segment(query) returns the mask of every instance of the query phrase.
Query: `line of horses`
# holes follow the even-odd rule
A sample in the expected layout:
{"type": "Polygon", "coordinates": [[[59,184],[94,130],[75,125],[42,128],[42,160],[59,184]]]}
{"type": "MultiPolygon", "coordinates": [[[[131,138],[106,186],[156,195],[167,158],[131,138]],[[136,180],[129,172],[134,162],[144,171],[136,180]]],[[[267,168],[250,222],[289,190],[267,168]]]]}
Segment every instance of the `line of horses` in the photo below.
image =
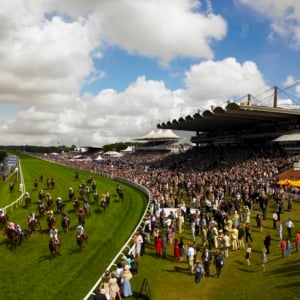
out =
{"type": "MultiPolygon", "coordinates": [[[[38,215],[34,218],[27,218],[28,229],[24,229],[21,234],[12,229],[8,229],[7,225],[9,219],[6,213],[6,218],[0,218],[0,228],[4,229],[4,233],[7,238],[7,245],[10,245],[12,250],[16,250],[17,247],[21,245],[23,241],[27,241],[31,234],[42,230],[41,220],[45,217],[49,231],[52,226],[57,224],[57,215],[61,215],[61,227],[64,234],[68,234],[70,227],[71,219],[66,212],[66,206],[67,202],[72,202],[74,208],[69,211],[77,213],[78,225],[84,226],[86,218],[91,215],[91,210],[90,195],[93,195],[94,202],[100,211],[105,212],[110,203],[110,195],[108,191],[105,191],[100,198],[97,190],[96,183],[91,177],[89,177],[86,184],[82,181],[79,186],[78,191],[78,197],[71,187],[69,190],[68,199],[65,203],[60,196],[56,200],[56,212],[53,212],[53,208],[54,202],[50,193],[38,188],[39,183],[36,179],[34,182],[34,188],[38,193],[38,198],[37,207],[38,215]]],[[[61,244],[51,238],[49,240],[49,249],[52,258],[60,255],[60,248],[61,244]]],[[[76,242],[79,247],[79,251],[83,251],[83,245],[89,240],[86,233],[81,236],[76,233],[76,242]]],[[[27,191],[24,195],[25,208],[29,208],[33,203],[32,198],[27,191]]],[[[122,201],[124,196],[122,188],[118,185],[116,190],[119,200],[122,201]]],[[[54,188],[54,184],[52,185],[54,181],[50,181],[50,187],[54,188]]],[[[42,177],[39,182],[43,181],[42,177]]],[[[47,186],[49,188],[48,183],[47,186]]]]}

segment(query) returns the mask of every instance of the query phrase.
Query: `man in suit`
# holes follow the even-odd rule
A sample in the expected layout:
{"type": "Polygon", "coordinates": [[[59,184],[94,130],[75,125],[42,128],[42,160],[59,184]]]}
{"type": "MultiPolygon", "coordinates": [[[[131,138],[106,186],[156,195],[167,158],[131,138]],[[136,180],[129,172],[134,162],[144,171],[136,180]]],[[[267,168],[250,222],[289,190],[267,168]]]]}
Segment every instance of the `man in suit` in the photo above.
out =
{"type": "Polygon", "coordinates": [[[202,255],[202,260],[204,268],[206,278],[207,277],[211,276],[210,275],[210,271],[209,269],[211,261],[211,253],[209,251],[208,247],[206,247],[203,252],[202,255]]]}

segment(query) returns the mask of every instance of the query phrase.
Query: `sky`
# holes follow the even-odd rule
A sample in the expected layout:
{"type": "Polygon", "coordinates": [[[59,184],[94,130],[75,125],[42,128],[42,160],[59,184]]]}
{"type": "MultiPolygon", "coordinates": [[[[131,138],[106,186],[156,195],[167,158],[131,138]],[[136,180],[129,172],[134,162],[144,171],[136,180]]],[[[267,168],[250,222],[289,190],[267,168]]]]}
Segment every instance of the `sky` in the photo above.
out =
{"type": "MultiPolygon", "coordinates": [[[[61,145],[82,147],[89,146],[100,147],[107,144],[122,142],[132,142],[156,128],[157,124],[194,114],[216,106],[226,107],[227,101],[241,102],[247,94],[252,94],[253,104],[272,105],[273,86],[279,86],[279,105],[296,109],[300,104],[300,0],[275,1],[271,0],[113,0],[2,0],[0,11],[0,145],[27,145],[50,146],[61,145]]],[[[182,132],[175,133],[184,136],[182,132]]]]}

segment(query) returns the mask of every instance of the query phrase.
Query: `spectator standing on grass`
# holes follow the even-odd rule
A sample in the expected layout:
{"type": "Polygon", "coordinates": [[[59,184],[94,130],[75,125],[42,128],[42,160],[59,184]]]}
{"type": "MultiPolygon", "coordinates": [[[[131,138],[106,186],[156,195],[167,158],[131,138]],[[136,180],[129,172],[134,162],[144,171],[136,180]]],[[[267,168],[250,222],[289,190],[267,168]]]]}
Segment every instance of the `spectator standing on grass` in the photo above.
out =
{"type": "Polygon", "coordinates": [[[287,238],[286,241],[286,253],[289,257],[291,254],[291,243],[289,238],[287,238]]]}
{"type": "Polygon", "coordinates": [[[122,294],[124,297],[128,297],[133,295],[132,291],[131,286],[130,280],[132,279],[132,274],[128,266],[125,266],[123,271],[121,279],[122,287],[122,294]]]}
{"type": "Polygon", "coordinates": [[[283,235],[281,234],[283,234],[282,230],[283,231],[282,225],[282,221],[280,220],[278,220],[277,223],[277,230],[280,241],[283,239],[283,235]]]}
{"type": "Polygon", "coordinates": [[[262,248],[261,257],[262,271],[265,272],[265,266],[267,262],[267,252],[266,248],[262,247],[264,248],[262,248]]]}
{"type": "Polygon", "coordinates": [[[214,257],[214,264],[216,268],[216,277],[219,278],[221,274],[221,271],[224,265],[224,258],[221,252],[222,251],[217,251],[214,257]]]}
{"type": "Polygon", "coordinates": [[[264,238],[264,245],[266,250],[266,254],[269,254],[270,252],[269,248],[271,244],[271,236],[269,232],[267,232],[266,236],[264,238]]]}
{"type": "Polygon", "coordinates": [[[178,247],[179,245],[180,259],[178,260],[182,261],[184,254],[185,248],[183,238],[181,237],[179,241],[178,247]]]}
{"type": "Polygon", "coordinates": [[[245,235],[244,224],[240,223],[238,227],[238,249],[242,249],[242,251],[245,247],[245,245],[244,241],[245,235]]]}
{"type": "Polygon", "coordinates": [[[195,283],[198,284],[201,282],[201,278],[203,277],[204,271],[202,266],[199,261],[197,261],[194,267],[195,276],[194,279],[195,283]]]}
{"type": "Polygon", "coordinates": [[[246,251],[245,260],[246,258],[246,263],[249,267],[251,263],[250,261],[250,258],[252,250],[252,245],[250,244],[249,243],[246,251]]]}
{"type": "Polygon", "coordinates": [[[251,233],[251,225],[250,223],[246,223],[245,230],[245,236],[246,234],[245,239],[247,244],[248,243],[249,239],[252,243],[253,241],[251,233]]]}
{"type": "Polygon", "coordinates": [[[189,243],[187,249],[186,253],[187,257],[188,269],[190,274],[194,273],[193,272],[194,260],[195,250],[192,243],[189,243]]]}
{"type": "Polygon", "coordinates": [[[294,224],[292,220],[289,218],[286,223],[286,225],[285,223],[287,230],[289,239],[290,238],[292,237],[292,229],[294,228],[294,224]]]}
{"type": "Polygon", "coordinates": [[[163,239],[161,235],[157,236],[159,237],[155,237],[154,241],[155,245],[156,256],[160,257],[162,252],[163,244],[163,239]]]}
{"type": "Polygon", "coordinates": [[[180,251],[178,239],[175,239],[174,242],[173,251],[175,252],[173,253],[174,255],[175,262],[176,261],[178,262],[180,259],[180,251]]]}
{"type": "Polygon", "coordinates": [[[209,251],[210,250],[206,247],[203,252],[201,257],[202,259],[203,264],[205,273],[205,276],[208,277],[210,276],[210,264],[212,259],[211,254],[209,251]]]}
{"type": "Polygon", "coordinates": [[[109,290],[110,300],[114,300],[118,299],[117,296],[121,299],[121,295],[119,286],[117,282],[116,272],[111,272],[110,277],[108,281],[109,290]]]}
{"type": "Polygon", "coordinates": [[[284,257],[286,253],[287,245],[287,243],[285,239],[283,238],[280,243],[281,253],[282,251],[282,257],[284,257]]]}
{"type": "Polygon", "coordinates": [[[296,234],[295,238],[296,248],[296,252],[299,252],[300,250],[300,231],[297,231],[296,234]]]}
{"type": "Polygon", "coordinates": [[[274,210],[273,213],[272,217],[273,221],[273,229],[276,229],[276,225],[278,220],[278,213],[277,215],[276,210],[274,210]]]}

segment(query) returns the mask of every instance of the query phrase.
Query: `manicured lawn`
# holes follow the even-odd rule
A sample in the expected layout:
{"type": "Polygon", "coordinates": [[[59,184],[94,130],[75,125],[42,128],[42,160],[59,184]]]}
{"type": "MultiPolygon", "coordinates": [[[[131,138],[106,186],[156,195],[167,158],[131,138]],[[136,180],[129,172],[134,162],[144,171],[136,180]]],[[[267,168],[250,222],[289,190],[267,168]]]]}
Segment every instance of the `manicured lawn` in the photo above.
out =
{"type": "MultiPolygon", "coordinates": [[[[63,234],[60,222],[61,218],[54,205],[53,209],[58,220],[57,225],[61,242],[61,256],[51,259],[48,247],[49,233],[45,217],[41,218],[42,230],[32,234],[28,241],[24,242],[21,247],[14,251],[7,247],[7,241],[5,236],[1,234],[0,241],[0,255],[1,259],[0,274],[0,294],[2,299],[82,299],[90,289],[127,240],[138,222],[146,207],[147,199],[143,194],[123,184],[125,199],[122,203],[118,200],[115,190],[117,182],[110,179],[92,175],[96,182],[99,195],[108,190],[111,196],[111,203],[105,213],[91,200],[92,215],[87,218],[85,228],[89,238],[88,243],[84,247],[83,252],[80,253],[75,238],[75,229],[77,225],[77,214],[73,208],[73,202],[68,200],[68,189],[72,186],[77,193],[81,179],[86,181],[90,173],[79,171],[79,181],[74,178],[75,170],[27,156],[21,155],[21,162],[25,180],[26,189],[31,195],[33,203],[30,207],[21,206],[8,214],[11,220],[27,229],[26,220],[28,213],[32,210],[38,214],[37,210],[38,192],[33,185],[34,180],[39,178],[41,171],[44,175],[44,181],[39,183],[39,189],[43,188],[46,192],[50,192],[55,202],[57,197],[62,197],[66,205],[65,209],[71,217],[71,228],[67,234],[63,234]],[[46,177],[55,178],[56,183],[54,189],[47,189],[46,182],[46,177]]],[[[0,207],[8,203],[7,198],[10,197],[5,185],[1,184],[0,188],[1,192],[0,207]]]]}
{"type": "MultiPolygon", "coordinates": [[[[133,290],[139,292],[145,277],[148,281],[151,293],[151,299],[160,300],[168,299],[177,300],[187,299],[191,300],[206,299],[204,300],[217,299],[226,299],[230,300],[241,299],[257,300],[264,299],[299,299],[300,269],[300,253],[295,253],[295,248],[294,237],[292,240],[292,252],[291,256],[281,258],[281,253],[277,231],[272,228],[271,209],[269,209],[268,219],[265,222],[263,234],[255,226],[255,218],[257,206],[253,211],[251,220],[253,231],[253,252],[251,256],[251,266],[245,264],[245,250],[230,251],[229,256],[222,271],[221,278],[209,277],[202,280],[200,284],[195,284],[193,275],[188,275],[186,260],[179,262],[175,262],[173,258],[173,250],[171,246],[168,247],[168,259],[158,258],[154,255],[153,240],[151,245],[147,247],[146,253],[140,260],[140,264],[139,273],[133,277],[132,282],[133,290]],[[263,244],[263,238],[267,231],[270,231],[272,237],[270,253],[266,267],[266,272],[262,272],[260,255],[263,244]]],[[[282,216],[282,220],[286,220],[290,216],[294,221],[296,229],[300,229],[299,214],[300,208],[300,204],[294,204],[292,212],[285,212],[282,216]]],[[[186,242],[191,240],[191,236],[189,227],[186,223],[186,229],[182,235],[186,242]]],[[[215,275],[215,267],[211,264],[211,274],[215,275]]],[[[196,240],[199,244],[201,240],[199,236],[196,240]]],[[[284,234],[288,234],[287,233],[284,226],[284,234]]],[[[201,254],[196,255],[199,259],[201,254]]]]}

